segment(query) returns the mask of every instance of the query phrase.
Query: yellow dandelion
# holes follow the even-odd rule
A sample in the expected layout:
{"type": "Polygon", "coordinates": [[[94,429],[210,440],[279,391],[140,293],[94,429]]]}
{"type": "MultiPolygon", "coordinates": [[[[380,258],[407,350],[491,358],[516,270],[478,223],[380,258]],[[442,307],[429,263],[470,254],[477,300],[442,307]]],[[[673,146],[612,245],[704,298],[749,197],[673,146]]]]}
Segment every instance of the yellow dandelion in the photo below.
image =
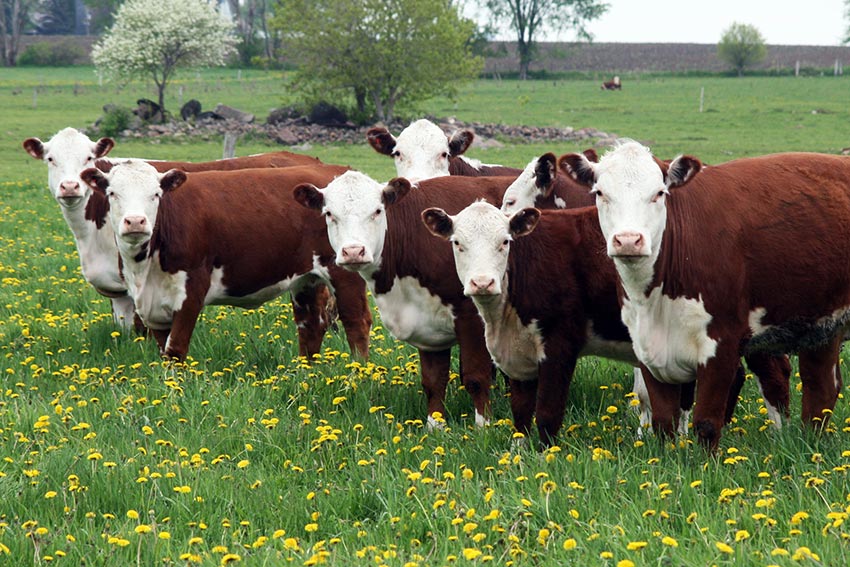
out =
{"type": "Polygon", "coordinates": [[[647,546],[649,542],[643,541],[635,541],[627,543],[627,549],[633,551],[637,551],[641,550],[647,546]]]}
{"type": "Polygon", "coordinates": [[[677,540],[669,536],[666,536],[661,539],[661,543],[664,545],[669,546],[667,547],[677,548],[679,544],[678,544],[677,540]]]}
{"type": "Polygon", "coordinates": [[[484,554],[480,550],[473,548],[463,548],[463,557],[469,561],[474,560],[484,554]]]}
{"type": "Polygon", "coordinates": [[[728,554],[732,554],[734,553],[734,549],[725,543],[721,542],[716,542],[715,545],[718,550],[723,553],[728,554]]]}
{"type": "Polygon", "coordinates": [[[248,467],[250,463],[250,461],[246,459],[242,459],[244,460],[240,460],[237,464],[237,468],[244,469],[248,467]]]}
{"type": "Polygon", "coordinates": [[[618,560],[617,567],[635,567],[635,565],[633,561],[627,559],[624,559],[619,561],[618,560]]]}
{"type": "Polygon", "coordinates": [[[746,530],[738,530],[735,535],[735,542],[738,542],[743,541],[750,538],[750,533],[746,530]]]}
{"type": "Polygon", "coordinates": [[[567,551],[570,551],[576,549],[577,545],[577,541],[573,538],[569,538],[563,542],[563,549],[567,551]]]}

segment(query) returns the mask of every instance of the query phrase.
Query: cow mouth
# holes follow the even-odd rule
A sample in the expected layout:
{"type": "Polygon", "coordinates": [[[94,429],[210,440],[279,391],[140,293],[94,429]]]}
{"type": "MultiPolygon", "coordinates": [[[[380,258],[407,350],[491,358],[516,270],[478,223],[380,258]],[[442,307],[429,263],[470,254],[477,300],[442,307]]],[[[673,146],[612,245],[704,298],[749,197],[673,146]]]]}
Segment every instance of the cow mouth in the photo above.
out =
{"type": "Polygon", "coordinates": [[[57,197],[59,203],[64,206],[72,206],[78,204],[82,200],[83,196],[82,194],[78,194],[74,195],[61,195],[57,197]]]}
{"type": "Polygon", "coordinates": [[[368,261],[338,261],[337,264],[341,267],[348,270],[353,271],[358,271],[372,264],[368,261]]]}
{"type": "Polygon", "coordinates": [[[121,234],[121,239],[133,244],[137,244],[141,242],[150,238],[151,234],[149,231],[133,231],[129,232],[125,232],[121,234]]]}

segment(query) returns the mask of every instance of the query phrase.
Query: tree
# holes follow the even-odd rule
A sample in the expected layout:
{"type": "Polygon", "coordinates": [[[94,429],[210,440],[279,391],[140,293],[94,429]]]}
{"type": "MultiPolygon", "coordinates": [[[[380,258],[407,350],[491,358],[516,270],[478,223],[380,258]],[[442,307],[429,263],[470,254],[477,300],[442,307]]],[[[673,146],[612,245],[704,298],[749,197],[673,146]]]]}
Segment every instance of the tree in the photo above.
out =
{"type": "Polygon", "coordinates": [[[536,39],[541,32],[561,32],[573,28],[579,38],[588,40],[592,37],[585,25],[605,14],[609,5],[599,0],[486,0],[485,5],[496,21],[509,24],[517,39],[516,43],[519,60],[519,75],[522,80],[527,79],[529,67],[536,54],[536,39]]]}
{"type": "Polygon", "coordinates": [[[475,23],[460,17],[457,8],[445,0],[280,0],[271,26],[281,32],[288,51],[298,64],[295,86],[314,101],[331,98],[352,100],[360,119],[372,114],[379,120],[391,121],[398,103],[410,105],[438,94],[453,95],[460,82],[474,78],[482,67],[481,59],[470,54],[470,41],[475,23]]]}
{"type": "Polygon", "coordinates": [[[734,23],[725,30],[718,45],[718,57],[727,63],[741,76],[745,68],[753,65],[763,60],[766,55],[765,41],[758,30],[753,25],[734,23]]]}
{"type": "Polygon", "coordinates": [[[0,0],[0,42],[2,42],[2,64],[9,67],[16,65],[21,36],[29,22],[30,13],[37,7],[38,0],[0,0]]]}
{"type": "Polygon", "coordinates": [[[95,45],[92,51],[92,58],[99,72],[110,78],[125,81],[135,78],[151,78],[158,89],[158,102],[165,116],[164,94],[167,84],[180,67],[217,66],[225,64],[237,41],[233,33],[233,25],[219,14],[215,8],[215,4],[206,0],[183,0],[176,2],[169,0],[129,0],[121,6],[116,14],[114,23],[102,40],[95,45]]]}

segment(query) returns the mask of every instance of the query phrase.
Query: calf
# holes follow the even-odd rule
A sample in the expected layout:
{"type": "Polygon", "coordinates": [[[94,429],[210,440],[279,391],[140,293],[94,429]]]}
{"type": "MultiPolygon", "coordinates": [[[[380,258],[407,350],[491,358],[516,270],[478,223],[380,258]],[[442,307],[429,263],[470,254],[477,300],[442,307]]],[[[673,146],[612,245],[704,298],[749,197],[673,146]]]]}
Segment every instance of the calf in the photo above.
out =
{"type": "MultiPolygon", "coordinates": [[[[484,322],[487,347],[495,362],[511,379],[511,401],[515,426],[527,434],[535,410],[540,440],[547,444],[553,441],[561,425],[571,379],[578,356],[594,355],[637,364],[629,334],[621,319],[617,291],[618,280],[613,262],[607,258],[595,208],[561,211],[539,211],[530,207],[507,216],[488,203],[480,202],[471,205],[454,217],[437,208],[424,210],[421,217],[432,233],[452,242],[456,269],[465,294],[472,298],[484,322]]],[[[737,389],[730,397],[728,422],[738,394],[737,389]]],[[[690,407],[691,397],[685,394],[683,407],[690,407]]],[[[767,372],[768,384],[778,377],[772,372],[767,372]]],[[[786,384],[785,394],[787,399],[787,376],[777,378],[786,384]]],[[[788,403],[769,397],[770,402],[788,403]]]]}
{"type": "Polygon", "coordinates": [[[622,317],[635,341],[635,353],[654,378],[647,378],[655,429],[670,432],[678,408],[675,402],[681,384],[697,381],[694,427],[701,442],[713,449],[718,443],[729,391],[740,354],[798,352],[803,391],[802,420],[820,426],[828,419],[840,389],[840,378],[832,369],[850,320],[850,224],[850,163],[843,157],[800,153],[782,154],[739,160],[702,170],[698,159],[683,155],[667,165],[656,160],[647,148],[635,142],[622,143],[595,164],[575,153],[560,157],[560,167],[594,191],[608,255],[613,258],[624,291],[622,317]]]}
{"type": "Polygon", "coordinates": [[[469,130],[458,131],[449,137],[434,123],[426,119],[421,119],[412,123],[396,138],[384,127],[373,127],[367,131],[367,141],[379,153],[393,157],[396,165],[397,175],[413,182],[419,180],[451,175],[472,176],[518,176],[522,170],[503,166],[483,164],[477,160],[469,159],[462,155],[472,144],[475,134],[469,130]]]}
{"type": "MultiPolygon", "coordinates": [[[[327,183],[348,169],[336,166],[310,166],[189,173],[174,169],[161,175],[148,163],[132,160],[114,166],[108,174],[91,167],[80,174],[84,182],[109,200],[108,221],[116,235],[125,279],[141,320],[154,334],[164,356],[184,359],[197,318],[204,305],[222,304],[253,308],[289,290],[294,297],[320,283],[330,285],[337,297],[337,306],[353,352],[366,358],[371,319],[362,279],[335,266],[322,217],[295,207],[290,190],[301,182],[327,183]]],[[[298,330],[301,340],[313,339],[305,348],[316,353],[328,321],[318,321],[319,329],[298,330]]]]}
{"type": "Polygon", "coordinates": [[[602,90],[621,90],[622,86],[619,76],[614,76],[612,80],[608,81],[604,81],[601,87],[602,90]]]}
{"type": "Polygon", "coordinates": [[[360,173],[348,172],[322,189],[306,183],[295,188],[296,199],[306,207],[320,211],[326,218],[328,235],[339,265],[360,273],[372,292],[385,326],[398,339],[413,345],[419,350],[423,388],[428,400],[428,421],[431,426],[440,423],[435,414],[446,415],[444,403],[453,344],[459,344],[461,381],[473,400],[476,424],[484,424],[490,417],[489,394],[494,370],[486,348],[482,323],[471,300],[465,297],[457,278],[447,276],[454,270],[448,243],[434,242],[419,219],[422,209],[436,205],[455,213],[479,198],[498,204],[511,177],[440,177],[423,181],[413,188],[405,178],[396,178],[385,186],[360,173]]]}

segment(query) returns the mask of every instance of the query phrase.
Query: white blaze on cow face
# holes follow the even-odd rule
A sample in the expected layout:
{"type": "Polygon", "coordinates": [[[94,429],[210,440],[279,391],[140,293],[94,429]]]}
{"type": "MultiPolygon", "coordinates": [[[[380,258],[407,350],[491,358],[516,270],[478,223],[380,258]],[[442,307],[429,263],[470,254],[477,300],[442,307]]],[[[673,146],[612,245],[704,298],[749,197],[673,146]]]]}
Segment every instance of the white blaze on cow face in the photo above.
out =
{"type": "Polygon", "coordinates": [[[23,142],[24,149],[34,158],[43,160],[48,168],[48,184],[53,196],[62,207],[73,208],[84,202],[90,193],[90,188],[80,179],[80,173],[87,168],[93,167],[95,160],[106,155],[115,144],[111,138],[102,138],[95,142],[77,130],[69,127],[58,132],[47,142],[42,142],[37,138],[29,138],[23,142]]]}
{"type": "Polygon", "coordinates": [[[393,179],[386,186],[357,171],[347,171],[322,190],[307,184],[300,185],[294,189],[296,199],[304,206],[320,210],[326,219],[329,241],[336,255],[336,263],[340,266],[360,273],[367,277],[379,268],[387,230],[386,206],[395,202],[410,190],[410,183],[404,178],[393,179]]]}

